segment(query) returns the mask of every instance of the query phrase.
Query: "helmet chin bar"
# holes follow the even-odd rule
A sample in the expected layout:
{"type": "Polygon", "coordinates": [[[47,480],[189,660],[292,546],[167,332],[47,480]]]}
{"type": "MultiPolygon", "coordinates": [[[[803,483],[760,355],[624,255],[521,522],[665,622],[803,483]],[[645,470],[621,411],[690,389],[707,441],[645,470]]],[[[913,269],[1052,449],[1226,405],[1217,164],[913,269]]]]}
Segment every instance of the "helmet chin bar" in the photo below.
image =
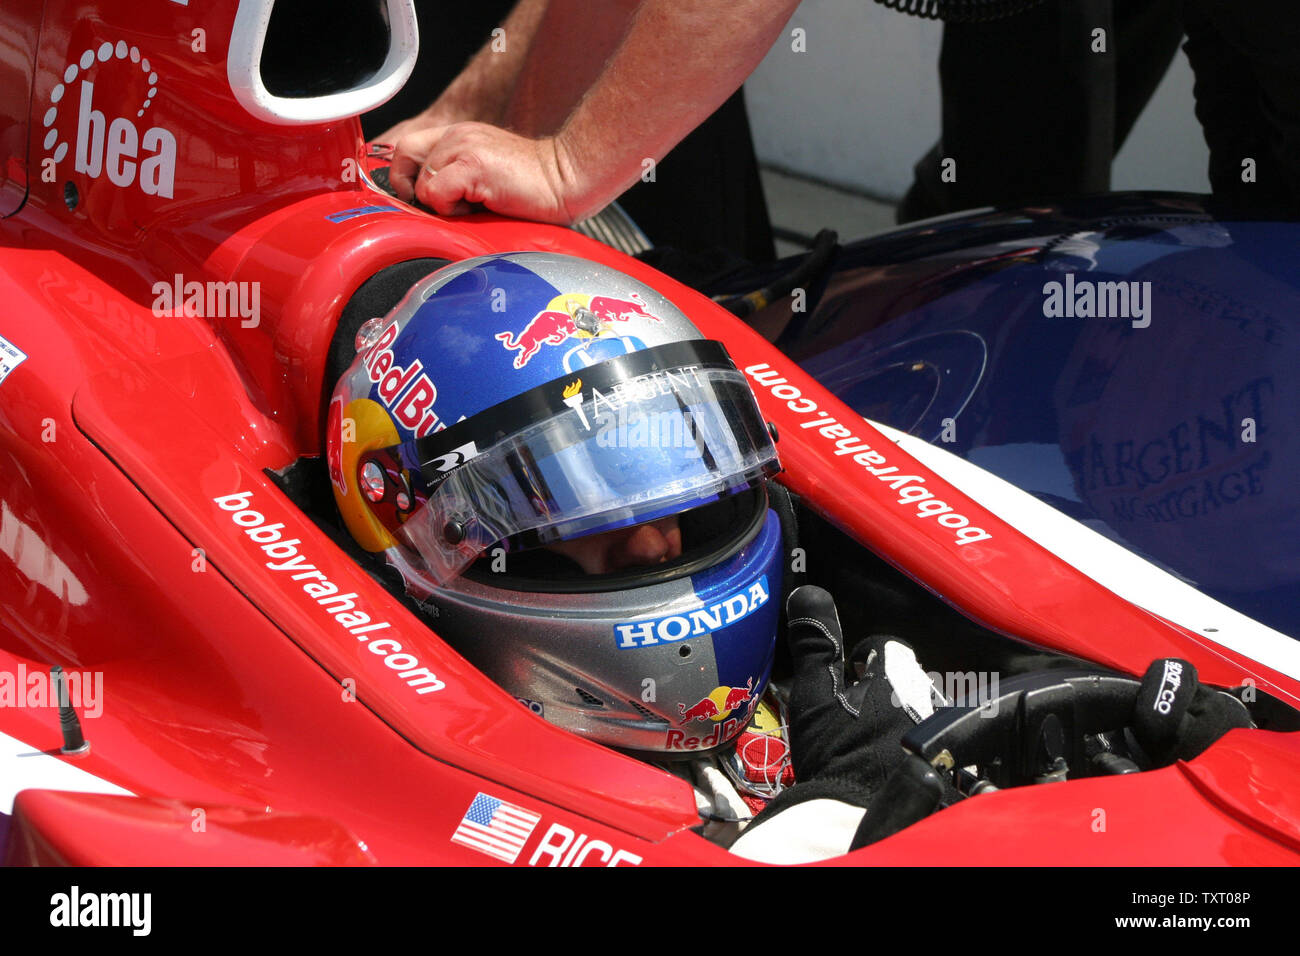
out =
{"type": "Polygon", "coordinates": [[[390,555],[390,562],[415,578],[409,594],[421,603],[430,627],[490,679],[518,699],[535,703],[546,720],[608,746],[669,760],[693,757],[730,741],[742,731],[769,676],[775,654],[778,608],[784,584],[780,521],[771,510],[757,508],[758,534],[717,538],[698,563],[702,571],[679,566],[669,580],[657,567],[642,574],[586,577],[587,588],[542,590],[485,568],[439,587],[410,567],[407,555],[390,555]],[[724,707],[719,691],[731,692],[744,689],[743,702],[724,707]],[[717,710],[702,717],[701,701],[716,697],[717,710]]]}

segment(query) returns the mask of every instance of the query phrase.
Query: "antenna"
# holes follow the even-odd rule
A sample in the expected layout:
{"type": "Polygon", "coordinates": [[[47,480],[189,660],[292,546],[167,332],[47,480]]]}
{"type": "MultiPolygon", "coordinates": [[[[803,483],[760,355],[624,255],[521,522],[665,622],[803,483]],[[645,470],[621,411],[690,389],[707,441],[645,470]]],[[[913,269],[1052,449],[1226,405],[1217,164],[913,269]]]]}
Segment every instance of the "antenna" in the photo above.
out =
{"type": "Polygon", "coordinates": [[[67,679],[61,666],[56,665],[51,668],[51,678],[59,711],[59,718],[64,742],[61,751],[64,755],[82,754],[89,751],[90,746],[84,737],[78,716],[70,701],[67,685],[67,679]]]}

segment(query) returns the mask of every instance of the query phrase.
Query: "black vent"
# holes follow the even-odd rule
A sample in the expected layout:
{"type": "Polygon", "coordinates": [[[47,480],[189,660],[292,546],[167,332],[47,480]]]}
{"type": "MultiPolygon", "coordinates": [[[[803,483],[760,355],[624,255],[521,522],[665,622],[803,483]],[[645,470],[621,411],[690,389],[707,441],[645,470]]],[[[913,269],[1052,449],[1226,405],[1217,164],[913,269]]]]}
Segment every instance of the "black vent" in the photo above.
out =
{"type": "Polygon", "coordinates": [[[649,720],[668,723],[663,717],[655,714],[647,708],[634,700],[627,701],[636,711],[649,720]]]}
{"type": "Polygon", "coordinates": [[[588,705],[601,707],[605,706],[604,702],[600,699],[580,688],[575,688],[575,691],[582,700],[588,705]]]}

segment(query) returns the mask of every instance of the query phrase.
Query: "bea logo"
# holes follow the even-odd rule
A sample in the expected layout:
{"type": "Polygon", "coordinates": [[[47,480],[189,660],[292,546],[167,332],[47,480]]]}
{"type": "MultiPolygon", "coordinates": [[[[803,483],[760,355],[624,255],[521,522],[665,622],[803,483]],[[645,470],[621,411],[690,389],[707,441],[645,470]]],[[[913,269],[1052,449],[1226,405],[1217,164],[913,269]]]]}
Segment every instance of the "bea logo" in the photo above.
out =
{"type": "Polygon", "coordinates": [[[78,61],[69,64],[63,74],[63,81],[51,91],[51,105],[43,118],[47,131],[44,146],[57,164],[68,154],[68,143],[60,141],[59,132],[54,126],[61,108],[76,112],[76,132],[74,149],[74,169],[93,179],[105,177],[116,186],[127,189],[136,186],[145,194],[173,198],[177,149],[175,135],[158,125],[143,129],[136,122],[144,117],[157,93],[157,73],[151,71],[148,59],[142,58],[139,49],[120,41],[116,45],[106,41],[96,50],[86,50],[78,61]],[[99,82],[100,104],[114,104],[112,94],[134,79],[130,72],[119,81],[110,74],[109,81],[98,75],[93,81],[85,76],[98,63],[116,61],[120,64],[115,72],[121,73],[127,62],[138,65],[143,74],[140,84],[147,84],[147,93],[134,119],[123,116],[111,117],[104,111],[113,109],[112,105],[96,108],[95,99],[99,82]]]}

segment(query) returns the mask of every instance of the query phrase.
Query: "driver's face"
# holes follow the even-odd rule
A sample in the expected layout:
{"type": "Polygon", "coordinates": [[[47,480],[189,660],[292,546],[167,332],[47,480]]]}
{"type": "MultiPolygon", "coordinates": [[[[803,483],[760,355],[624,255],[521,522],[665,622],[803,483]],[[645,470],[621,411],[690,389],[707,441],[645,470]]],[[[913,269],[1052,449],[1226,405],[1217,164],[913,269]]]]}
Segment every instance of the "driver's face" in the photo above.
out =
{"type": "Polygon", "coordinates": [[[673,515],[640,525],[611,531],[574,540],[555,543],[548,546],[549,550],[566,556],[578,563],[587,574],[601,574],[631,568],[656,565],[676,559],[682,554],[681,533],[677,516],[673,515]]]}

